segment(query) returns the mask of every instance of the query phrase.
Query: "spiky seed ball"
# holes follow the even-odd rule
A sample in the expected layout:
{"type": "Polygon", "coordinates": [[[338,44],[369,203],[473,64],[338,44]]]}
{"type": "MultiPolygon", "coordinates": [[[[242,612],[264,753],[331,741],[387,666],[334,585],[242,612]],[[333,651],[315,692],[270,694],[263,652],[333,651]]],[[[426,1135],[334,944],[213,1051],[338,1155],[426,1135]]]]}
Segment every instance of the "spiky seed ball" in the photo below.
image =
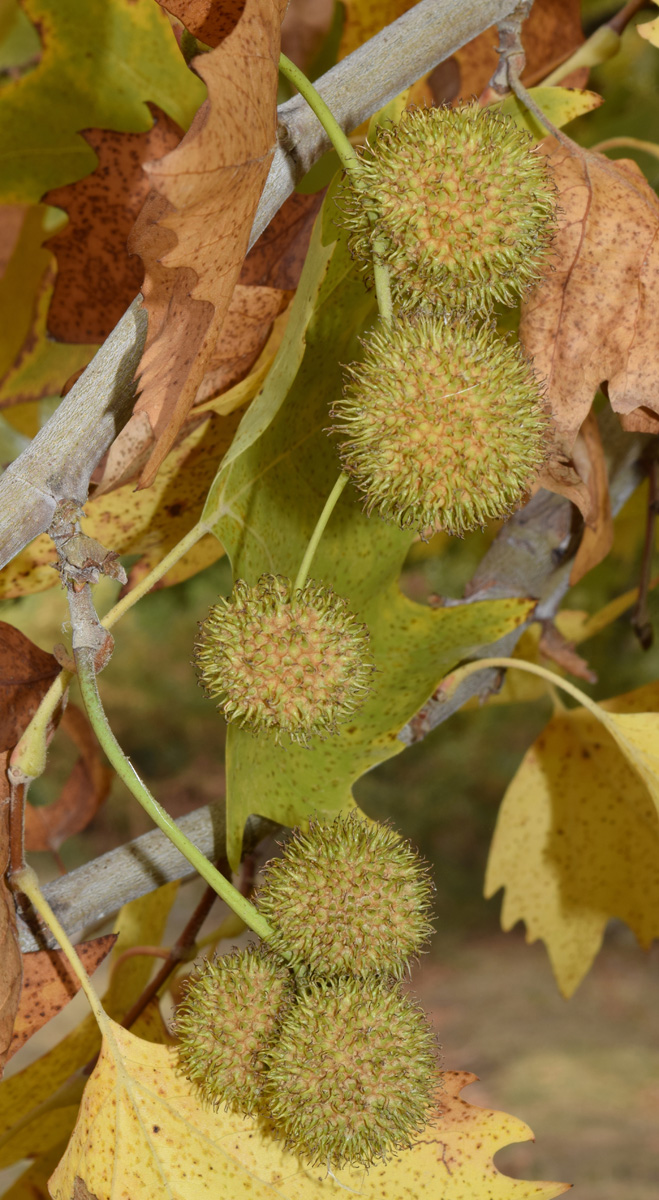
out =
{"type": "Polygon", "coordinates": [[[339,449],[342,465],[364,497],[366,511],[426,534],[439,530],[458,535],[481,526],[488,520],[503,518],[522,502],[545,457],[549,425],[539,384],[519,345],[502,340],[489,325],[478,327],[465,315],[422,316],[400,320],[390,329],[376,329],[366,340],[364,361],[349,368],[349,379],[344,396],[333,405],[334,431],[344,439],[339,449]]]}
{"type": "Polygon", "coordinates": [[[196,1084],[205,1100],[216,1106],[221,1104],[248,1115],[257,1109],[262,1088],[265,1051],[276,1036],[283,1014],[293,995],[290,973],[281,965],[255,947],[205,961],[189,981],[184,999],[177,1009],[175,1025],[178,1038],[178,1054],[181,1067],[188,1079],[196,1084]]]}
{"type": "Polygon", "coordinates": [[[313,1163],[322,1163],[331,1167],[368,1166],[392,1152],[409,1147],[433,1113],[438,1082],[436,1039],[421,1009],[396,986],[387,988],[373,980],[365,983],[350,979],[314,982],[302,989],[283,1023],[280,1036],[267,1055],[268,1071],[263,1102],[276,1130],[292,1152],[313,1163]]]}
{"type": "Polygon", "coordinates": [[[358,622],[345,600],[326,587],[310,582],[294,593],[290,581],[282,577],[264,575],[254,587],[238,580],[230,600],[221,600],[200,625],[194,654],[200,681],[208,696],[215,700],[226,719],[251,728],[254,733],[272,732],[278,742],[285,733],[291,741],[306,745],[313,734],[323,736],[335,732],[338,723],[348,718],[364,701],[373,668],[368,653],[368,630],[358,622]]]}
{"type": "Polygon", "coordinates": [[[556,193],[546,156],[534,146],[532,137],[511,119],[472,103],[465,106],[418,109],[405,112],[398,125],[379,127],[373,145],[362,152],[360,184],[346,178],[339,205],[352,250],[370,276],[373,257],[389,266],[392,294],[402,308],[425,306],[453,307],[487,313],[497,301],[511,306],[540,277],[546,265],[556,219],[556,193]]]}
{"type": "Polygon", "coordinates": [[[433,930],[428,917],[432,888],[427,869],[411,846],[388,827],[368,823],[351,814],[326,825],[313,822],[307,834],[297,830],[285,846],[282,856],[266,865],[263,884],[257,895],[257,905],[275,931],[269,947],[285,956],[291,965],[319,975],[402,975],[410,958],[417,954],[433,930]]]}

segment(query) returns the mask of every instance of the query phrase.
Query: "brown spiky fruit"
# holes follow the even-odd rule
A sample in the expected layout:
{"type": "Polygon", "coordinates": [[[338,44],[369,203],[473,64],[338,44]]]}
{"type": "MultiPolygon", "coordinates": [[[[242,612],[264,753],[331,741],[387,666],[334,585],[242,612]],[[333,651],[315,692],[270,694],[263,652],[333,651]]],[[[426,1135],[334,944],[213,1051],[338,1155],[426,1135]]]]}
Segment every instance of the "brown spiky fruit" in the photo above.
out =
{"type": "Polygon", "coordinates": [[[547,158],[513,119],[474,103],[453,108],[444,107],[408,110],[396,126],[380,126],[371,145],[362,152],[360,180],[346,179],[340,204],[353,252],[369,276],[374,258],[388,266],[394,298],[404,310],[422,306],[451,307],[486,313],[497,303],[513,305],[545,271],[556,221],[556,193],[547,158]]]}
{"type": "Polygon", "coordinates": [[[254,587],[238,580],[230,600],[221,600],[200,625],[194,655],[200,682],[227,719],[249,728],[256,734],[271,733],[278,743],[285,734],[293,742],[307,745],[312,735],[326,736],[335,732],[339,723],[350,717],[366,698],[373,667],[368,652],[368,630],[354,616],[345,600],[329,589],[308,581],[302,589],[294,590],[290,581],[280,576],[264,575],[254,587]]]}
{"type": "Polygon", "coordinates": [[[438,1080],[436,1039],[421,1009],[396,986],[386,987],[374,980],[363,982],[351,978],[311,983],[301,989],[282,1026],[279,1038],[267,1054],[268,1070],[264,1098],[266,1110],[288,1150],[306,1160],[333,1168],[345,1166],[366,1167],[401,1149],[408,1148],[427,1123],[435,1108],[438,1080]]]}
{"type": "Polygon", "coordinates": [[[215,1106],[222,1105],[245,1114],[257,1112],[264,1081],[264,1055],[276,1036],[285,1011],[292,999],[293,989],[290,974],[284,966],[254,946],[204,962],[189,980],[184,998],[177,1010],[175,1024],[180,1065],[187,1078],[197,1085],[203,1098],[215,1106]]]}
{"type": "Polygon", "coordinates": [[[275,932],[269,943],[271,949],[283,955],[292,967],[323,976],[347,975],[366,976],[376,973],[400,977],[413,956],[417,955],[432,932],[429,915],[432,886],[427,869],[409,843],[392,830],[350,814],[325,825],[314,821],[307,834],[297,829],[284,847],[283,854],[266,865],[263,884],[257,895],[256,904],[275,932]]]}
{"type": "Polygon", "coordinates": [[[458,535],[482,526],[489,520],[504,518],[524,500],[547,454],[549,422],[539,384],[519,345],[501,339],[490,325],[478,326],[465,315],[421,315],[397,321],[391,328],[378,328],[366,338],[364,360],[350,368],[345,395],[332,408],[342,465],[364,497],[366,511],[427,535],[439,530],[458,535]]]}

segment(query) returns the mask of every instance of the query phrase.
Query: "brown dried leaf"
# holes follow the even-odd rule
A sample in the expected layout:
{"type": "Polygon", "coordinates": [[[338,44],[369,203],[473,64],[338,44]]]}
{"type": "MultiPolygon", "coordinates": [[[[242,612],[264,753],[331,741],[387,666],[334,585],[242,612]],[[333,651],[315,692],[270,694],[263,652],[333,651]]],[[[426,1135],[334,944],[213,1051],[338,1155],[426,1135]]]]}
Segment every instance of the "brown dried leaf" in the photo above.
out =
{"type": "Polygon", "coordinates": [[[208,46],[215,47],[235,29],[245,9],[245,0],[158,0],[167,11],[178,18],[188,31],[208,46]]]}
{"type": "Polygon", "coordinates": [[[35,807],[27,803],[25,809],[25,848],[30,851],[56,851],[67,838],[85,829],[107,797],[114,773],[103,761],[98,742],[84,712],[74,704],[68,704],[58,727],[71,738],[78,750],[80,755],[58,798],[47,806],[35,807]]]}
{"type": "Polygon", "coordinates": [[[5,875],[9,861],[9,782],[7,777],[8,753],[0,753],[0,962],[1,966],[0,973],[0,1077],[9,1053],[15,1017],[19,1004],[22,976],[22,964],[17,934],[14,901],[5,879],[5,875]]]}
{"type": "Polygon", "coordinates": [[[576,468],[587,486],[590,498],[589,513],[580,545],[573,564],[570,576],[570,585],[573,586],[591,570],[607,557],[613,543],[614,529],[609,492],[606,462],[598,425],[595,414],[591,411],[583,423],[573,454],[576,468]]]}
{"type": "MultiPolygon", "coordinates": [[[[535,0],[529,17],[522,26],[522,38],[526,56],[526,64],[523,79],[527,86],[539,81],[576,50],[584,41],[580,15],[581,9],[580,0],[535,0]]],[[[480,95],[489,81],[497,65],[498,34],[495,27],[491,27],[460,49],[450,62],[457,62],[460,76],[454,96],[466,99],[480,95]]],[[[585,81],[574,86],[585,86],[585,81]]]]}
{"type": "Polygon", "coordinates": [[[590,668],[586,660],[579,655],[574,646],[550,619],[542,622],[540,639],[538,645],[539,654],[545,658],[551,660],[567,672],[591,684],[597,683],[597,676],[590,668]]]}
{"type": "Polygon", "coordinates": [[[15,746],[60,668],[54,656],[40,649],[15,627],[0,621],[0,751],[8,750],[15,746]]]}
{"type": "MultiPolygon", "coordinates": [[[[80,984],[63,952],[58,950],[43,950],[22,955],[23,979],[19,1005],[14,1024],[14,1030],[7,1058],[11,1058],[34,1034],[62,1010],[80,989],[80,984]]],[[[112,949],[117,939],[117,933],[111,933],[76,945],[77,952],[89,975],[93,973],[112,949]]]]}
{"type": "Polygon", "coordinates": [[[280,22],[286,1],[247,0],[238,24],[214,51],[195,59],[195,67],[208,87],[208,98],[178,148],[146,168],[153,189],[138,219],[128,247],[143,258],[146,270],[143,292],[149,315],[147,346],[140,368],[141,393],[135,412],[147,415],[156,443],[141,477],[141,487],[151,484],[192,404],[220,334],[245,254],[255,211],[270,165],[275,144],[280,22]]]}
{"type": "Polygon", "coordinates": [[[659,413],[659,361],[648,349],[659,344],[659,201],[635,163],[625,160],[610,161],[601,155],[570,149],[550,138],[542,146],[551,157],[562,211],[554,248],[553,269],[523,305],[520,336],[538,374],[546,380],[548,402],[566,451],[570,452],[599,385],[606,381],[613,410],[626,415],[642,407],[659,413]]]}
{"type": "Polygon", "coordinates": [[[195,397],[195,404],[199,404],[210,397],[219,395],[246,376],[258,357],[270,333],[275,318],[285,309],[291,298],[291,293],[268,287],[247,287],[237,284],[217,344],[206,365],[206,372],[195,397]]]}
{"type": "Polygon", "coordinates": [[[290,291],[297,287],[306,256],[314,222],[323,202],[325,190],[308,195],[292,194],[283,205],[247,255],[239,277],[239,284],[275,288],[290,291]]]}
{"type": "Polygon", "coordinates": [[[63,342],[100,343],[107,337],[142,285],[143,265],[135,255],[129,256],[126,244],[129,233],[149,192],[149,181],[142,168],[144,161],[165,156],[179,143],[183,132],[168,116],[152,106],[155,122],[150,130],[138,134],[94,129],[80,131],[98,157],[98,165],[93,172],[75,183],[50,191],[43,202],[65,209],[70,220],[63,230],[44,244],[57,257],[58,271],[48,316],[48,334],[63,342]]]}

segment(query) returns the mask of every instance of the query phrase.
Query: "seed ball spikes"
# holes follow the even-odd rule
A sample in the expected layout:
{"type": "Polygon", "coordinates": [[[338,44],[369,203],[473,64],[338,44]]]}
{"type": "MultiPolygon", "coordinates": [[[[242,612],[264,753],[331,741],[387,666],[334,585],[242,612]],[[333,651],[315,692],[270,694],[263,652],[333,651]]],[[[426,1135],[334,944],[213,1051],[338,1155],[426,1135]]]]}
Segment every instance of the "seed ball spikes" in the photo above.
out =
{"type": "Polygon", "coordinates": [[[205,961],[190,980],[184,998],[177,1010],[175,1023],[180,1064],[186,1077],[198,1087],[204,1099],[215,1106],[221,1105],[249,1115],[257,1110],[263,1084],[264,1053],[276,1036],[282,1017],[293,996],[290,972],[256,947],[205,961]]]}
{"type": "Polygon", "coordinates": [[[409,843],[385,826],[372,824],[350,814],[325,825],[312,821],[308,834],[297,829],[284,848],[283,854],[266,865],[263,884],[256,897],[257,906],[275,932],[268,947],[284,956],[294,969],[302,968],[315,975],[402,976],[410,959],[420,951],[432,932],[429,914],[432,886],[428,871],[409,843]]]}
{"type": "Polygon", "coordinates": [[[345,395],[332,407],[333,429],[342,439],[338,450],[343,467],[364,497],[366,511],[427,535],[437,530],[460,536],[493,520],[503,518],[522,503],[547,454],[549,422],[539,384],[519,345],[502,340],[489,325],[478,327],[465,315],[423,315],[400,320],[388,329],[377,329],[366,339],[364,361],[350,367],[345,395]]]}
{"type": "Polygon", "coordinates": [[[335,733],[338,723],[349,718],[365,699],[373,668],[368,652],[369,631],[358,622],[345,600],[329,589],[310,582],[294,593],[290,581],[281,577],[264,575],[254,587],[238,580],[230,600],[221,600],[200,625],[194,655],[200,682],[209,697],[215,700],[226,719],[251,728],[254,733],[272,733],[278,743],[284,733],[294,742],[307,745],[311,736],[335,733]]]}
{"type": "Polygon", "coordinates": [[[436,1039],[421,1009],[396,986],[386,988],[374,980],[365,983],[351,979],[312,982],[302,988],[283,1022],[279,1038],[268,1053],[264,1105],[274,1127],[289,1151],[313,1163],[335,1168],[344,1166],[367,1167],[395,1151],[408,1148],[436,1110],[436,1090],[439,1082],[436,1039]]]}
{"type": "Polygon", "coordinates": [[[405,112],[397,125],[379,127],[372,146],[361,152],[361,180],[346,179],[339,204],[351,249],[371,277],[373,256],[389,268],[393,296],[403,310],[423,306],[459,308],[487,314],[497,302],[512,306],[544,272],[556,223],[556,191],[546,156],[534,144],[531,135],[517,126],[513,119],[472,104],[460,106],[417,109],[405,112]]]}

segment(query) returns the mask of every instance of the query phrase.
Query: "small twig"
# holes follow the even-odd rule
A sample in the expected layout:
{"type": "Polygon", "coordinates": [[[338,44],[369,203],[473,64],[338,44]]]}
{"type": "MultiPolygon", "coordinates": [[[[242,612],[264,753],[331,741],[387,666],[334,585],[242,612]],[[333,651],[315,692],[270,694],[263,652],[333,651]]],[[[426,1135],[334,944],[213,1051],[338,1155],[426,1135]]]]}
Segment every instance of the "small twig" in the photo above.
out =
{"type": "MultiPolygon", "coordinates": [[[[167,953],[163,955],[166,961],[125,1016],[121,1023],[126,1028],[130,1028],[159,992],[177,966],[187,957],[190,950],[194,945],[197,935],[217,898],[215,890],[209,886],[204,891],[199,902],[179,937],[167,953]]],[[[231,872],[227,859],[221,859],[216,866],[231,883],[231,872]]]]}
{"type": "Polygon", "coordinates": [[[654,632],[649,610],[648,602],[651,579],[651,573],[655,536],[656,520],[659,509],[659,465],[655,456],[649,464],[648,480],[649,486],[647,514],[638,593],[638,598],[631,615],[631,626],[643,650],[650,650],[654,640],[654,632]]]}
{"type": "Polygon", "coordinates": [[[629,23],[636,14],[644,8],[650,8],[651,4],[646,0],[629,0],[616,15],[606,22],[607,26],[613,30],[620,36],[629,23]]]}
{"type": "Polygon", "coordinates": [[[503,96],[510,90],[509,72],[512,65],[518,76],[523,72],[526,60],[521,34],[522,25],[529,15],[534,0],[520,0],[513,12],[498,23],[497,29],[499,37],[498,51],[500,60],[488,86],[499,96],[503,96]]]}

